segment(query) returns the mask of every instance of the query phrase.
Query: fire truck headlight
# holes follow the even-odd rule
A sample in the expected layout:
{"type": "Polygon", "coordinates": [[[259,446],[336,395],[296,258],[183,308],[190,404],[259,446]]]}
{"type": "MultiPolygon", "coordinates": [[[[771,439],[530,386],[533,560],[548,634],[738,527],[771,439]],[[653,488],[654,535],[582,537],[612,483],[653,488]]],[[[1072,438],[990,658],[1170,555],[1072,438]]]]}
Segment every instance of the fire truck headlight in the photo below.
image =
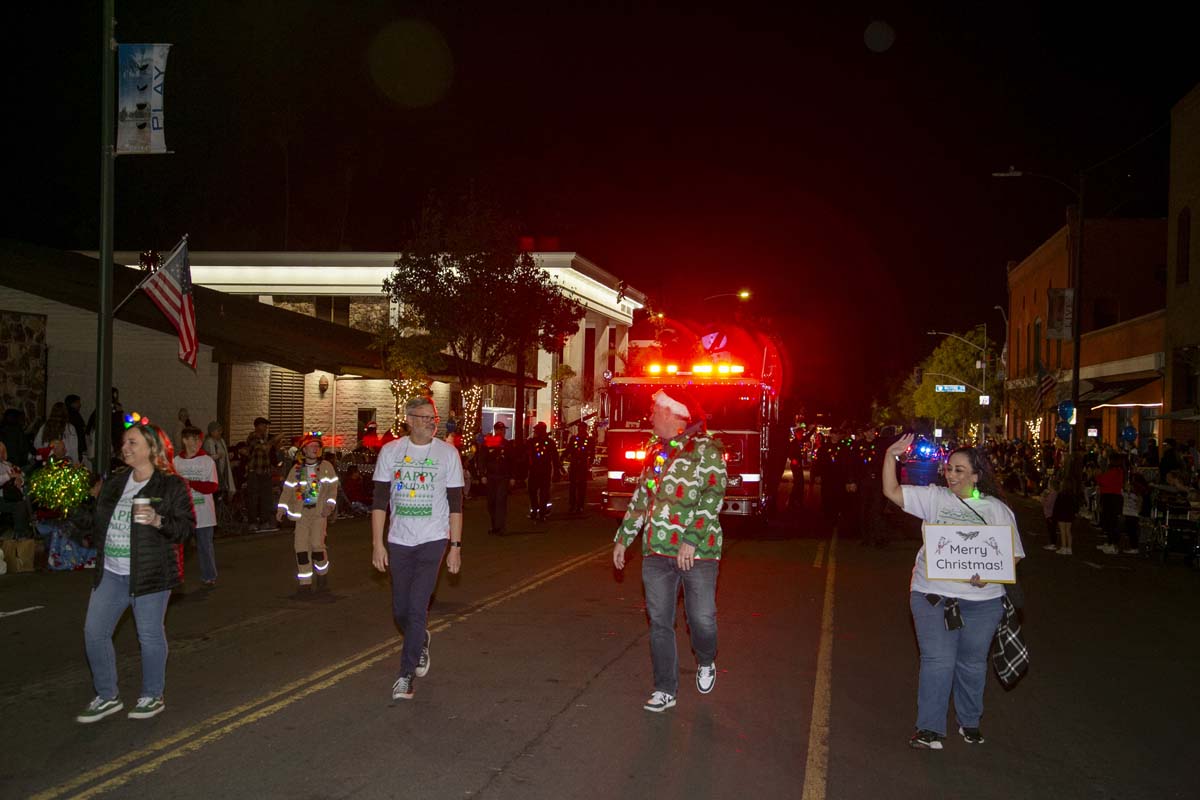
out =
{"type": "Polygon", "coordinates": [[[646,451],[642,450],[629,450],[625,452],[625,457],[627,460],[638,461],[643,461],[646,456],[646,451]]]}

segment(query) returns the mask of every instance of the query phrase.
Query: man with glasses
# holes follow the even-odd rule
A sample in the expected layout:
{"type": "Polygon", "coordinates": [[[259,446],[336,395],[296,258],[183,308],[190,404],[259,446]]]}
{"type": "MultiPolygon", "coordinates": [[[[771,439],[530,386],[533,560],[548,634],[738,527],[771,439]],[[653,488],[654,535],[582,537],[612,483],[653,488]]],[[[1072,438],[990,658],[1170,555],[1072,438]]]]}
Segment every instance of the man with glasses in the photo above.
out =
{"type": "Polygon", "coordinates": [[[430,667],[430,635],[426,626],[429,605],[444,554],[449,572],[456,575],[461,568],[463,475],[459,454],[451,445],[434,436],[439,418],[429,398],[417,397],[409,400],[404,410],[412,431],[408,436],[386,443],[380,450],[373,478],[374,492],[372,515],[373,566],[381,572],[391,571],[393,619],[404,636],[399,672],[392,688],[392,700],[412,699],[414,678],[426,676],[430,667]],[[389,512],[391,521],[385,542],[384,531],[389,512]]]}

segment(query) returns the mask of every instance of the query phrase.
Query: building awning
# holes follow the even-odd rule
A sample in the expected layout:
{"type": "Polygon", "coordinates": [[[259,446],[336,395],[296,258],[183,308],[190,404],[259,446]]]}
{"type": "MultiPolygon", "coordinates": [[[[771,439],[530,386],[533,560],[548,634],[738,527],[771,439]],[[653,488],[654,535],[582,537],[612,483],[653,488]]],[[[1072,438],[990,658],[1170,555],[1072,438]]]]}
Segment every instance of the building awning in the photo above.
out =
{"type": "Polygon", "coordinates": [[[1109,381],[1088,381],[1090,388],[1079,396],[1079,407],[1093,410],[1105,405],[1115,404],[1123,397],[1141,388],[1161,379],[1161,376],[1155,375],[1109,381]]]}
{"type": "MultiPolygon", "coordinates": [[[[336,375],[354,374],[370,378],[385,378],[373,334],[259,302],[255,297],[232,295],[197,285],[193,287],[198,341],[212,347],[215,362],[260,361],[302,373],[320,370],[336,375]]],[[[10,240],[0,240],[0,284],[94,313],[98,306],[99,261],[81,254],[40,247],[10,240]]],[[[116,313],[116,319],[174,336],[177,332],[144,292],[138,292],[116,313]]],[[[115,304],[133,291],[144,274],[137,269],[113,265],[113,295],[115,304]]],[[[517,373],[472,363],[467,371],[481,384],[516,385],[517,373]]],[[[448,382],[456,380],[458,361],[446,354],[429,374],[430,379],[448,382]]],[[[546,384],[533,378],[524,379],[528,389],[544,388],[546,384]]]]}

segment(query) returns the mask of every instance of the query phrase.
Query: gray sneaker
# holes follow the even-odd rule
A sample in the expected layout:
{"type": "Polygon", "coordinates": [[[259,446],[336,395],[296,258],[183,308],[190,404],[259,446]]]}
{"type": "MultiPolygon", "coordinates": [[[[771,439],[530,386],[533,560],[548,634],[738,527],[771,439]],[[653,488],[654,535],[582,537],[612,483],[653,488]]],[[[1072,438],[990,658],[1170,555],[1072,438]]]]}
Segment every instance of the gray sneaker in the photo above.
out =
{"type": "Polygon", "coordinates": [[[392,688],[392,700],[408,699],[412,699],[414,695],[413,684],[413,676],[401,676],[395,682],[392,688]]]}
{"type": "Polygon", "coordinates": [[[421,652],[418,665],[416,667],[414,673],[415,677],[425,677],[429,670],[431,662],[429,648],[431,637],[431,632],[426,630],[426,642],[421,652]]]}
{"type": "Polygon", "coordinates": [[[90,724],[117,713],[123,709],[123,703],[119,698],[111,699],[105,699],[97,696],[89,704],[82,713],[76,717],[77,722],[84,724],[90,724]]]}

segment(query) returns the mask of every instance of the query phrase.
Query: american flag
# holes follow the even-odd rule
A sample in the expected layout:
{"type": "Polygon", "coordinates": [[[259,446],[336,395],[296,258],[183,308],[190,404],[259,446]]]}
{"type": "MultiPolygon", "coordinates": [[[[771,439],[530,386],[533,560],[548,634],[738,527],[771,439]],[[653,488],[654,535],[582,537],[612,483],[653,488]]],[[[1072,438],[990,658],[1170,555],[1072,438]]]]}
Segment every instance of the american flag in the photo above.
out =
{"type": "Polygon", "coordinates": [[[1038,408],[1042,408],[1046,397],[1054,390],[1057,384],[1057,380],[1054,373],[1040,370],[1040,378],[1037,395],[1037,404],[1038,408]]]}
{"type": "Polygon", "coordinates": [[[179,337],[179,358],[195,370],[198,344],[192,286],[186,236],[180,242],[163,263],[142,286],[145,291],[178,331],[179,337]]]}

